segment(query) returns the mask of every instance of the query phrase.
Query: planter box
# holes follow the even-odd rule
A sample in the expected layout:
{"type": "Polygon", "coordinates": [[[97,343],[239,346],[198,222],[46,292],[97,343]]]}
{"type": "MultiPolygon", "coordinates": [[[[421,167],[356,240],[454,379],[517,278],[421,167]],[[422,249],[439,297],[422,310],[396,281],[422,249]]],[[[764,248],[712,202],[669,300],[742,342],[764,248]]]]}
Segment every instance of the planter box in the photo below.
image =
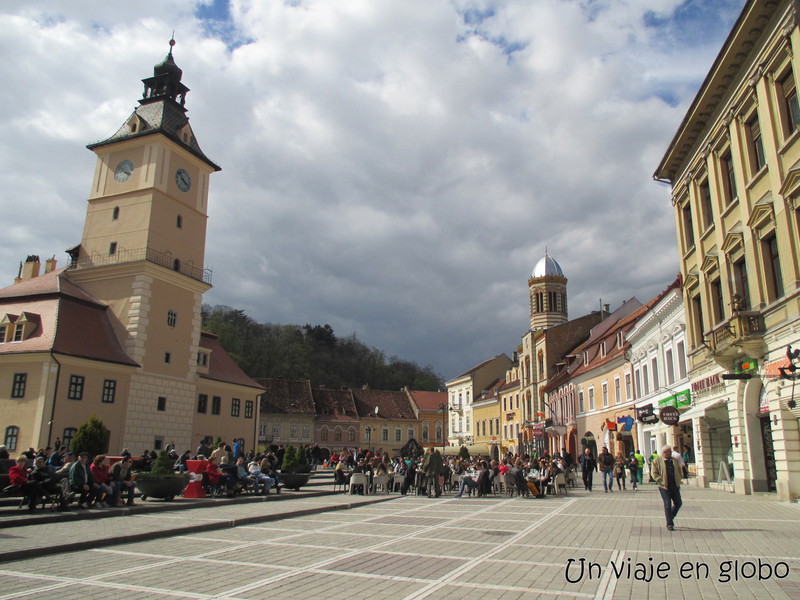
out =
{"type": "Polygon", "coordinates": [[[278,481],[283,484],[285,488],[298,490],[303,486],[307,484],[311,477],[311,473],[280,473],[278,476],[278,481]]]}
{"type": "Polygon", "coordinates": [[[175,496],[180,495],[188,484],[189,478],[147,479],[140,479],[136,478],[134,483],[141,493],[141,499],[145,501],[148,497],[161,498],[168,501],[173,500],[175,496]]]}

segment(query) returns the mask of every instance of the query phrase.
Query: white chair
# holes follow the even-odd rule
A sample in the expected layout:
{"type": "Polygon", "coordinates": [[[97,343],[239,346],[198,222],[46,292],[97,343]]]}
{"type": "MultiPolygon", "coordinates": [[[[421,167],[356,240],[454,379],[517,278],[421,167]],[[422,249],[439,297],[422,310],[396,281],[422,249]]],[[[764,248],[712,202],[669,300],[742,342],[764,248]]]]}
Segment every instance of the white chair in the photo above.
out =
{"type": "Polygon", "coordinates": [[[372,486],[371,493],[375,494],[378,488],[381,487],[387,495],[389,492],[389,475],[381,475],[379,476],[374,476],[372,486]]]}
{"type": "Polygon", "coordinates": [[[353,494],[354,486],[363,486],[364,493],[366,496],[369,492],[369,478],[366,474],[358,473],[353,473],[351,476],[349,486],[349,493],[353,494]]]}
{"type": "Polygon", "coordinates": [[[548,490],[552,490],[557,495],[563,491],[564,495],[568,495],[566,483],[566,478],[564,473],[560,472],[555,475],[547,485],[548,490]]]}

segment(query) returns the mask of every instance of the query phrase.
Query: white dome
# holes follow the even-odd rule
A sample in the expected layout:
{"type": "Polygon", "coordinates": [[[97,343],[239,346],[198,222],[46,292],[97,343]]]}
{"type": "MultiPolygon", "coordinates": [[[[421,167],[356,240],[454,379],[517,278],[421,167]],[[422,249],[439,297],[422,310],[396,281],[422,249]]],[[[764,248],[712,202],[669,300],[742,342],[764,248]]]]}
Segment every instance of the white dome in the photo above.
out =
{"type": "Polygon", "coordinates": [[[538,261],[532,272],[532,278],[536,278],[548,276],[552,276],[565,277],[565,276],[558,262],[550,256],[546,254],[543,258],[538,261]]]}

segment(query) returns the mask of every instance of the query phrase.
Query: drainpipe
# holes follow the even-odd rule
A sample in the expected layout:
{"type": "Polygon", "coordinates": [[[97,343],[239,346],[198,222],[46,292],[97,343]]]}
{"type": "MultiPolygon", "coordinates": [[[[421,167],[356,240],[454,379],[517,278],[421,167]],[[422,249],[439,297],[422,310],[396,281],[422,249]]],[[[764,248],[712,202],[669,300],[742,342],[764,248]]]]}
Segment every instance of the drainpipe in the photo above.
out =
{"type": "Polygon", "coordinates": [[[53,361],[57,364],[57,371],[51,411],[50,420],[49,419],[48,437],[46,447],[51,445],[53,425],[59,380],[60,379],[61,363],[56,359],[55,354],[51,352],[51,357],[53,361]]]}

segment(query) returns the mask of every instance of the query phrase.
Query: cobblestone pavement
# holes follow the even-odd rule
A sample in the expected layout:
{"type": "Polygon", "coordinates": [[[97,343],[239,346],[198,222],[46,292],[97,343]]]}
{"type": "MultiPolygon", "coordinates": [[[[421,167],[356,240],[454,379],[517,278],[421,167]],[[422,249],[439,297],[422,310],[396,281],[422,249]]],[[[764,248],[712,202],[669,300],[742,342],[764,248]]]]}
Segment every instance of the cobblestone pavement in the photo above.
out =
{"type": "Polygon", "coordinates": [[[40,547],[85,537],[114,537],[113,545],[0,564],[0,600],[15,598],[104,599],[261,599],[398,599],[637,598],[759,598],[800,599],[800,505],[688,487],[682,490],[684,502],[673,532],[666,531],[660,496],[652,484],[637,492],[592,493],[570,490],[570,495],[543,499],[493,497],[473,498],[393,496],[389,502],[371,503],[376,497],[353,497],[357,505],[348,510],[330,510],[352,500],[344,495],[269,503],[252,503],[69,523],[0,529],[0,550],[38,543],[40,547]],[[161,529],[174,531],[170,536],[125,543],[126,536],[161,529]],[[285,519],[259,523],[266,511],[285,511],[285,519]],[[216,528],[197,532],[191,527],[214,522],[216,528]],[[310,514],[291,517],[300,508],[310,514]]]}

